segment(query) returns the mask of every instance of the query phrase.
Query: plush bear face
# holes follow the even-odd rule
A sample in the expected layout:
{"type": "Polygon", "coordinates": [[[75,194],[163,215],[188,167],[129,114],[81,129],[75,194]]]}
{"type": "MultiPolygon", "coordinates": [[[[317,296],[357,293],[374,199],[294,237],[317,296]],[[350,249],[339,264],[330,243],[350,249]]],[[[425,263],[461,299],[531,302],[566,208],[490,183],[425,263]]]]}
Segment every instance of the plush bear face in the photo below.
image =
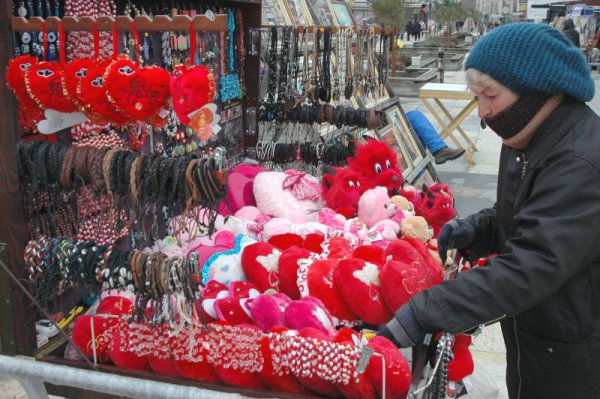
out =
{"type": "Polygon", "coordinates": [[[386,187],[390,195],[398,194],[403,181],[401,171],[398,167],[396,153],[385,143],[373,140],[370,140],[368,143],[358,146],[354,158],[348,158],[348,163],[349,167],[361,175],[369,188],[380,186],[386,187]]]}

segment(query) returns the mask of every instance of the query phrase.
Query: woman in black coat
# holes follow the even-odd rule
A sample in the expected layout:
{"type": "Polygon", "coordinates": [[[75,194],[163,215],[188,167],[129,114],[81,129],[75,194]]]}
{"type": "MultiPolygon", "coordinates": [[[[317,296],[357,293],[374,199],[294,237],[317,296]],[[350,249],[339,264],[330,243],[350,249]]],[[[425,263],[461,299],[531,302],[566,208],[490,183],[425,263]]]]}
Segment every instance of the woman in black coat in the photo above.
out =
{"type": "Polygon", "coordinates": [[[516,23],[499,27],[481,39],[472,50],[465,64],[468,86],[478,98],[478,114],[502,140],[496,205],[463,219],[455,219],[443,226],[438,238],[439,255],[445,260],[448,248],[458,248],[463,256],[472,259],[496,255],[488,259],[487,266],[460,273],[457,278],[419,293],[397,311],[393,319],[380,328],[379,334],[392,339],[401,347],[410,347],[422,341],[425,334],[443,330],[453,333],[468,332],[480,325],[500,321],[507,352],[507,386],[510,399],[529,399],[600,398],[600,119],[585,103],[594,97],[595,85],[584,56],[562,33],[552,27],[529,23],[516,23]]]}

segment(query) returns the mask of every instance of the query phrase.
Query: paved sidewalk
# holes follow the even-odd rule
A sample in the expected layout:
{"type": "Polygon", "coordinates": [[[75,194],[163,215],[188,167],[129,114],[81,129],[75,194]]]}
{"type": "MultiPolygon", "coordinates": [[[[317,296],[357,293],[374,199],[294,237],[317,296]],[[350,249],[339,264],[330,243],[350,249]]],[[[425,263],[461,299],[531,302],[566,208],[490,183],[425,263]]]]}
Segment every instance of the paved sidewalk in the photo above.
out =
{"type": "MultiPolygon", "coordinates": [[[[455,206],[460,216],[466,216],[493,205],[496,197],[497,177],[501,140],[490,128],[482,129],[476,108],[464,121],[461,126],[480,151],[472,153],[476,164],[471,166],[464,157],[434,166],[442,183],[449,185],[455,196],[455,206]]],[[[475,360],[475,373],[470,377],[475,389],[472,398],[508,398],[505,386],[505,348],[499,324],[495,324],[485,328],[482,334],[474,338],[471,349],[475,360]]],[[[417,98],[411,97],[401,98],[401,103],[405,112],[416,109],[424,113],[439,132],[440,126],[423,103],[417,98]]],[[[596,83],[596,95],[588,105],[600,116],[600,71],[593,71],[592,75],[596,83]]],[[[445,83],[465,83],[464,71],[445,72],[444,79],[445,83]]],[[[456,101],[449,105],[445,103],[452,114],[456,115],[465,105],[467,101],[456,101]]],[[[451,141],[446,140],[450,147],[454,145],[451,141]]]]}

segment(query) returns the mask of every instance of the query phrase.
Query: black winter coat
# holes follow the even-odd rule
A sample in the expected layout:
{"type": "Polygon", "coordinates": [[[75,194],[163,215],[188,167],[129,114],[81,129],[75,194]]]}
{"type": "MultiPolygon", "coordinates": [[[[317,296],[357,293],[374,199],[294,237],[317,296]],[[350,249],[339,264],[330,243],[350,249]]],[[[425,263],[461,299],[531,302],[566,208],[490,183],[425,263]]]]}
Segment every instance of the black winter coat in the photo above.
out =
{"type": "Polygon", "coordinates": [[[600,119],[586,104],[566,100],[542,124],[526,149],[522,151],[503,146],[501,153],[496,205],[467,218],[476,228],[476,240],[470,249],[472,258],[498,253],[485,268],[477,268],[461,274],[456,279],[424,291],[413,298],[411,305],[420,323],[429,333],[441,329],[454,333],[466,331],[485,323],[500,319],[507,350],[507,385],[510,398],[531,399],[600,398],[600,119]]]}

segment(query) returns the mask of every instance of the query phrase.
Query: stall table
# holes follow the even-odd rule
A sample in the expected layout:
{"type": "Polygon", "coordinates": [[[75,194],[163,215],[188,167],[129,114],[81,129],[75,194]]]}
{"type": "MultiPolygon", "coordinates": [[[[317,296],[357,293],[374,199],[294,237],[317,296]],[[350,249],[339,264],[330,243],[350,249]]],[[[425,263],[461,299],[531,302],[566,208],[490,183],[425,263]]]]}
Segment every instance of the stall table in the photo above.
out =
{"type": "Polygon", "coordinates": [[[479,150],[461,127],[460,125],[464,120],[477,107],[477,100],[473,93],[468,90],[467,85],[462,84],[428,83],[420,88],[419,97],[423,102],[436,120],[440,123],[442,130],[439,135],[444,139],[448,137],[454,142],[457,147],[466,149],[465,156],[471,165],[476,165],[471,153],[479,150]],[[469,101],[457,114],[453,116],[443,103],[442,100],[467,100],[469,101]],[[466,143],[466,148],[461,143],[455,135],[455,131],[458,131],[466,143]],[[437,108],[433,105],[437,104],[437,108]]]}

